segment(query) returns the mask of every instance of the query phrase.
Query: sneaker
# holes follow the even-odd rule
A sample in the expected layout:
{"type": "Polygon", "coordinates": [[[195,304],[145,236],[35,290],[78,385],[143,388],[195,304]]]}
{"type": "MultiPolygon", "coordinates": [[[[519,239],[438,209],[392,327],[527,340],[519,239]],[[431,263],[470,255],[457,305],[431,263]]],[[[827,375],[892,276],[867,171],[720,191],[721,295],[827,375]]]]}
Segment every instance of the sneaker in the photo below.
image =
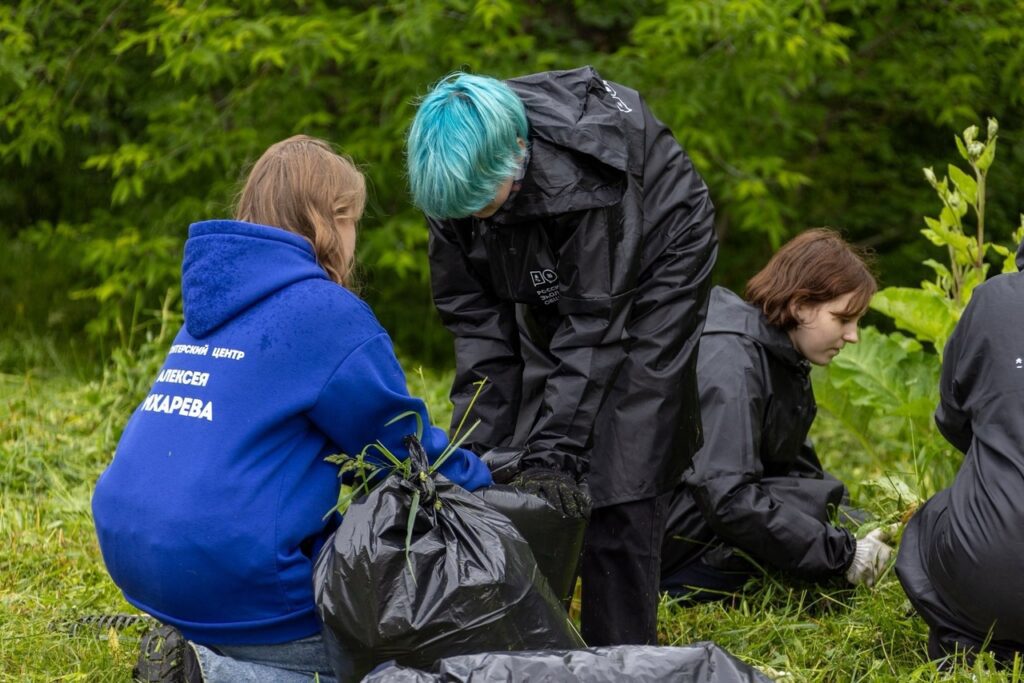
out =
{"type": "Polygon", "coordinates": [[[140,683],[191,683],[202,680],[196,677],[198,669],[194,651],[182,634],[176,629],[168,625],[158,624],[141,637],[139,658],[133,670],[133,681],[140,683]]]}

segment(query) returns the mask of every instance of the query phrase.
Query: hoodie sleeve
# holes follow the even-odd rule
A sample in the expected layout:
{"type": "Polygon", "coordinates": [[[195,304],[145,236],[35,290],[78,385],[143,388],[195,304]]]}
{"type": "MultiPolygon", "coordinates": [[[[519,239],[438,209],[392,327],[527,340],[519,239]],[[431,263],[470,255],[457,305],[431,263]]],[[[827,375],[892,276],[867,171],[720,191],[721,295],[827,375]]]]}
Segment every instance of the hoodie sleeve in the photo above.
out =
{"type": "MultiPolygon", "coordinates": [[[[704,323],[717,244],[713,228],[714,210],[705,184],[668,128],[656,119],[641,99],[627,115],[642,118],[634,153],[642,158],[642,181],[630,183],[618,205],[586,210],[577,229],[559,251],[560,311],[563,319],[549,346],[559,363],[547,382],[541,415],[528,442],[531,458],[577,472],[587,469],[588,450],[597,415],[615,380],[621,385],[629,404],[619,406],[625,424],[635,425],[628,433],[611,437],[637,453],[665,453],[676,448],[685,408],[694,403],[697,345],[704,323]]],[[[689,458],[692,448],[671,454],[689,458]]]]}
{"type": "Polygon", "coordinates": [[[702,337],[699,361],[699,376],[701,412],[706,442],[695,458],[693,471],[685,477],[705,518],[716,534],[726,542],[746,552],[759,562],[809,578],[841,573],[853,559],[855,541],[849,532],[831,526],[772,495],[762,484],[763,467],[759,456],[763,416],[770,399],[761,358],[753,343],[739,335],[719,334],[702,337]]]}
{"type": "Polygon", "coordinates": [[[507,445],[515,430],[522,387],[523,364],[520,355],[514,305],[497,299],[486,285],[476,274],[457,241],[452,225],[447,221],[428,219],[430,273],[434,301],[443,323],[454,336],[456,372],[450,396],[454,406],[452,426],[459,424],[478,388],[478,382],[486,378],[486,384],[472,408],[470,423],[478,418],[482,421],[466,443],[476,452],[481,454],[490,448],[507,445]]]}
{"type": "MultiPolygon", "coordinates": [[[[402,442],[407,435],[415,433],[420,422],[424,429],[422,442],[431,462],[435,462],[449,443],[443,430],[431,426],[424,403],[408,394],[405,377],[395,356],[391,342],[386,334],[382,333],[372,337],[357,347],[341,362],[327,382],[309,413],[310,419],[346,453],[356,455],[367,445],[379,441],[400,460],[409,456],[402,442]],[[408,411],[419,415],[419,421],[410,416],[388,425],[395,417],[408,411]]],[[[472,452],[459,448],[440,467],[440,472],[451,481],[470,491],[492,484],[489,470],[472,452]]]]}

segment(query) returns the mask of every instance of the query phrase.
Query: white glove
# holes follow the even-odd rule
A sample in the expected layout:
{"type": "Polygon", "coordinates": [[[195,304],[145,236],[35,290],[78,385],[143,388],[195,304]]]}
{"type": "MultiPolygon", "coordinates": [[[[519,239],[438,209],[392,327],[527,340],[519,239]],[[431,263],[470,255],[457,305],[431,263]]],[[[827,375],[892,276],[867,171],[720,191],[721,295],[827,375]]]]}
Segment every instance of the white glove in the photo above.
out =
{"type": "Polygon", "coordinates": [[[882,540],[885,536],[885,532],[881,529],[875,529],[862,538],[856,541],[855,553],[853,561],[847,570],[845,576],[848,581],[855,585],[863,583],[871,588],[886,566],[892,554],[892,548],[882,540]]]}

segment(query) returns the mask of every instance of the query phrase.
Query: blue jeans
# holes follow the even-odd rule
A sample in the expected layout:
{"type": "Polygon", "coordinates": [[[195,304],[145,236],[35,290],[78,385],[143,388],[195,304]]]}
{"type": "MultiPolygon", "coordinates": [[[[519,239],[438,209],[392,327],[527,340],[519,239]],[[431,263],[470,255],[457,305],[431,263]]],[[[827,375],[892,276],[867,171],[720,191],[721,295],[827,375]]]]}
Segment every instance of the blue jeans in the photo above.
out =
{"type": "Polygon", "coordinates": [[[204,683],[232,683],[243,681],[250,683],[337,683],[321,634],[277,645],[220,646],[216,645],[205,646],[190,642],[196,653],[204,683]]]}

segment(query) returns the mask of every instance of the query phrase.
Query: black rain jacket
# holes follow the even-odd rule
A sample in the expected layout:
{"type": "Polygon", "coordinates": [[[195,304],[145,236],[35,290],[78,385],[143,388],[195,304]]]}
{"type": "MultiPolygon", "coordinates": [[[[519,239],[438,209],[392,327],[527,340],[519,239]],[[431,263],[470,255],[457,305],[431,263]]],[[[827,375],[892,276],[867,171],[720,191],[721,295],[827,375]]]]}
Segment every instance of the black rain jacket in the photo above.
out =
{"type": "Polygon", "coordinates": [[[700,343],[698,372],[704,444],[695,457],[693,471],[686,474],[672,499],[662,556],[662,576],[667,576],[698,559],[721,569],[753,568],[732,551],[738,548],[758,563],[813,580],[844,572],[852,561],[856,544],[852,534],[829,523],[831,511],[847,497],[843,484],[825,472],[807,436],[817,411],[809,375],[810,367],[781,328],[768,324],[761,312],[727,289],[717,287],[712,290],[707,322],[700,343]]]}
{"type": "MultiPolygon", "coordinates": [[[[948,650],[956,643],[980,645],[991,635],[990,649],[1005,656],[1024,651],[1024,359],[1024,273],[998,275],[977,288],[945,347],[940,386],[940,401],[935,414],[936,425],[947,440],[966,455],[951,487],[936,494],[910,520],[904,532],[896,564],[897,574],[911,601],[948,650]]],[[[1024,269],[1024,242],[1017,251],[1017,267],[1024,269]]]]}
{"type": "Polygon", "coordinates": [[[635,90],[604,81],[590,66],[570,71],[540,73],[506,81],[524,103],[529,121],[529,160],[520,190],[489,219],[430,220],[430,256],[433,297],[445,325],[454,334],[457,369],[452,395],[457,425],[482,377],[490,381],[469,417],[483,420],[469,441],[477,453],[498,445],[528,449],[522,464],[557,467],[581,475],[592,468],[588,481],[597,506],[647,498],[672,489],[701,441],[695,377],[697,343],[706,310],[710,274],[717,252],[712,206],[706,186],[667,127],[656,120],[635,90]]]}

